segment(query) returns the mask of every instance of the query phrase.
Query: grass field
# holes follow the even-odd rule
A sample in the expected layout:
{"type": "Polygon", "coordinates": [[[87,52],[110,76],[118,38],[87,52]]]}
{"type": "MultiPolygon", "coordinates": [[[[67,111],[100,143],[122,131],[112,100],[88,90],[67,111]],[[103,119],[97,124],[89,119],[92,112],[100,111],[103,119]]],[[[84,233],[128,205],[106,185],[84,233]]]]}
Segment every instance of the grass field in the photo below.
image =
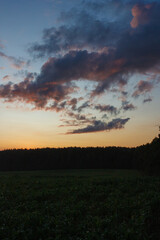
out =
{"type": "Polygon", "coordinates": [[[6,172],[0,173],[0,239],[9,240],[91,240],[160,240],[160,232],[159,228],[160,224],[160,178],[152,177],[146,177],[135,171],[119,170],[61,170],[59,171],[15,172],[6,172]]]}

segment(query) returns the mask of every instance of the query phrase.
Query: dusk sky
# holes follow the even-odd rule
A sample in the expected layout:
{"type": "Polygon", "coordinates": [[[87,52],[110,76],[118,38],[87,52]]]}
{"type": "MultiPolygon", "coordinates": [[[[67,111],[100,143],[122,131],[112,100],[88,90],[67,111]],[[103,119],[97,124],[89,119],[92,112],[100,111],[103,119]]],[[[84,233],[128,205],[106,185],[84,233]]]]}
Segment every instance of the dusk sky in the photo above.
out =
{"type": "Polygon", "coordinates": [[[61,147],[78,146],[82,147],[93,146],[119,146],[134,147],[151,141],[158,133],[158,127],[160,120],[160,1],[112,0],[14,0],[1,0],[0,17],[1,26],[0,31],[0,149],[50,147],[61,147]]]}

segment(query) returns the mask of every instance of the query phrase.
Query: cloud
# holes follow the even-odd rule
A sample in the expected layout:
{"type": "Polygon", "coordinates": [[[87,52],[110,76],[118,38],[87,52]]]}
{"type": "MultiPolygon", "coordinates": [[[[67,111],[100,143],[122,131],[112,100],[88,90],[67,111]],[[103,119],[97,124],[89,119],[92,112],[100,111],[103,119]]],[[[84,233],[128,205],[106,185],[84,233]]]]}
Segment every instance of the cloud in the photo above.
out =
{"type": "MultiPolygon", "coordinates": [[[[93,116],[89,118],[83,112],[86,108],[103,113],[107,112],[118,115],[120,112],[117,108],[111,105],[104,105],[97,102],[95,107],[91,103],[93,98],[110,91],[115,94],[122,103],[122,110],[127,111],[136,109],[134,105],[127,100],[130,95],[126,89],[129,79],[135,81],[133,76],[139,74],[154,74],[154,79],[147,81],[141,80],[136,86],[132,95],[134,98],[152,91],[157,83],[160,58],[160,49],[159,45],[160,39],[160,3],[157,2],[149,4],[144,1],[135,5],[135,1],[130,0],[122,1],[113,0],[111,1],[82,1],[83,8],[75,9],[65,13],[61,14],[60,23],[55,26],[44,30],[42,40],[31,45],[30,49],[36,57],[47,57],[38,74],[30,73],[21,82],[16,84],[10,83],[0,85],[0,98],[12,102],[18,100],[26,102],[34,105],[35,109],[41,109],[62,112],[72,119],[71,125],[77,126],[80,124],[89,125],[83,128],[75,130],[72,133],[101,131],[120,128],[125,125],[124,120],[128,121],[128,118],[125,119],[117,118],[106,124],[102,119],[108,117],[105,113],[99,121],[93,116]],[[80,98],[76,97],[81,93],[78,83],[80,80],[88,81],[92,84],[95,83],[93,88],[88,87],[87,94],[83,100],[83,104],[79,104],[80,98]]],[[[19,68],[23,67],[25,63],[23,60],[12,57],[0,52],[0,56],[8,60],[14,67],[19,68]]]]}
{"type": "Polygon", "coordinates": [[[152,101],[152,97],[151,99],[150,97],[145,99],[144,98],[143,103],[147,103],[152,101]]]}
{"type": "Polygon", "coordinates": [[[64,118],[60,120],[64,123],[59,126],[60,127],[64,127],[79,126],[86,124],[91,124],[95,121],[95,117],[92,117],[90,118],[86,116],[88,115],[84,114],[75,113],[69,110],[66,110],[64,113],[65,118],[64,118]],[[66,117],[68,118],[68,117],[72,119],[67,120],[66,117]]]}
{"type": "Polygon", "coordinates": [[[118,109],[115,107],[111,105],[105,105],[97,104],[99,105],[95,105],[95,109],[100,111],[101,112],[108,112],[112,114],[116,114],[115,115],[118,113],[118,109]]]}
{"type": "Polygon", "coordinates": [[[129,103],[127,103],[123,105],[122,108],[124,111],[129,111],[137,109],[136,108],[133,104],[129,103]]]}
{"type": "Polygon", "coordinates": [[[109,131],[113,129],[120,129],[124,128],[124,126],[129,120],[129,118],[124,119],[116,118],[118,119],[113,119],[113,120],[107,123],[100,121],[94,121],[92,125],[89,125],[86,127],[74,130],[67,133],[68,134],[72,134],[89,133],[94,132],[109,131]]]}
{"type": "Polygon", "coordinates": [[[130,23],[127,19],[132,17],[130,11],[133,4],[123,0],[113,0],[109,1],[81,1],[77,3],[77,8],[76,6],[67,11],[61,12],[59,19],[59,26],[57,27],[54,26],[49,28],[44,29],[42,39],[43,41],[32,43],[28,51],[37,57],[49,56],[53,56],[53,54],[73,50],[80,50],[85,49],[93,51],[102,49],[107,46],[114,47],[116,42],[120,39],[120,32],[124,31],[124,26],[130,27],[130,23]]]}
{"type": "Polygon", "coordinates": [[[151,91],[152,90],[154,86],[153,83],[146,81],[143,80],[139,81],[135,88],[136,88],[136,89],[132,95],[134,97],[139,97],[141,95],[151,91]]]}
{"type": "Polygon", "coordinates": [[[160,3],[155,3],[152,12],[155,13],[151,15],[151,18],[149,22],[141,27],[137,29],[137,28],[132,31],[126,31],[126,32],[122,37],[118,45],[117,46],[117,57],[122,57],[122,56],[126,59],[127,59],[126,63],[126,67],[133,75],[136,71],[139,73],[143,74],[147,72],[154,72],[154,68],[159,64],[160,58],[160,50],[159,46],[160,36],[160,27],[159,29],[160,17],[159,13],[160,7],[160,3]]]}
{"type": "Polygon", "coordinates": [[[131,24],[130,22],[132,28],[136,28],[140,25],[143,25],[148,23],[150,19],[152,11],[152,9],[155,4],[153,3],[151,4],[138,4],[134,5],[133,9],[132,7],[132,12],[133,18],[131,22],[131,24]]]}
{"type": "Polygon", "coordinates": [[[108,118],[107,114],[104,114],[102,117],[102,119],[107,119],[108,118]]]}
{"type": "Polygon", "coordinates": [[[117,74],[121,69],[125,63],[125,59],[120,59],[112,60],[112,56],[105,53],[91,52],[90,54],[87,50],[79,51],[71,51],[62,57],[56,58],[49,58],[47,62],[43,65],[41,69],[41,73],[37,76],[36,83],[61,83],[61,84],[73,81],[77,81],[81,79],[86,79],[91,81],[104,82],[104,80],[108,87],[116,82],[116,81],[120,83],[122,79],[112,77],[117,74]]]}
{"type": "Polygon", "coordinates": [[[77,112],[81,112],[83,109],[88,108],[90,107],[90,103],[87,101],[85,102],[75,110],[79,111],[77,112]]]}
{"type": "MultiPolygon", "coordinates": [[[[36,109],[41,108],[46,108],[48,103],[50,100],[55,101],[61,101],[65,99],[66,95],[67,95],[73,91],[74,91],[74,86],[71,84],[65,85],[67,84],[60,84],[62,85],[56,84],[47,84],[36,81],[34,81],[34,77],[35,77],[33,73],[28,73],[28,74],[24,80],[25,81],[19,82],[21,83],[14,84],[10,82],[6,84],[1,84],[0,87],[0,98],[2,98],[8,101],[12,102],[17,100],[26,102],[27,103],[34,104],[36,108],[36,109]]],[[[52,106],[53,108],[54,110],[54,106],[52,106]]]]}
{"type": "Polygon", "coordinates": [[[10,77],[9,75],[5,75],[2,79],[3,81],[7,81],[11,78],[10,77]]]}
{"type": "MultiPolygon", "coordinates": [[[[67,95],[75,91],[76,87],[77,86],[73,86],[73,80],[87,79],[93,81],[107,81],[106,77],[118,71],[120,67],[123,63],[123,60],[109,61],[107,53],[99,53],[95,52],[89,53],[85,50],[83,51],[71,51],[62,57],[58,58],[49,58],[47,62],[42,66],[40,74],[35,76],[31,73],[21,82],[16,84],[0,85],[0,96],[10,101],[19,100],[23,100],[28,103],[33,103],[37,106],[42,107],[46,106],[47,102],[52,99],[56,101],[60,101],[66,99],[67,95]]],[[[108,85],[113,84],[113,80],[108,78],[108,85]]],[[[82,105],[79,110],[85,107],[87,107],[82,105]]]]}
{"type": "MultiPolygon", "coordinates": [[[[159,29],[160,18],[159,14],[160,8],[160,4],[157,2],[153,4],[146,4],[141,1],[141,4],[137,4],[133,1],[123,2],[125,1],[110,1],[109,5],[112,7],[112,20],[106,16],[100,17],[95,11],[92,15],[87,8],[83,11],[75,9],[67,13],[63,13],[63,24],[56,28],[56,27],[49,28],[44,30],[42,42],[33,44],[31,48],[32,52],[40,56],[59,54],[58,57],[51,57],[43,67],[39,78],[43,79],[42,81],[61,81],[68,81],[84,79],[96,81],[98,82],[98,86],[93,91],[92,96],[100,95],[110,88],[113,85],[126,85],[130,77],[137,73],[143,74],[147,72],[153,73],[160,60],[160,50],[159,46],[160,38],[160,27],[159,29]],[[133,22],[138,21],[138,24],[143,26],[139,31],[136,27],[131,32],[130,20],[131,22],[131,13],[137,20],[132,20],[132,25],[135,26],[133,22]],[[125,10],[121,12],[121,17],[117,19],[117,15],[114,10],[122,9],[121,5],[125,10]],[[69,18],[71,22],[67,23],[69,18]]],[[[104,6],[109,6],[104,1],[100,1],[99,3],[89,1],[83,2],[84,6],[91,6],[93,11],[97,5],[99,9],[103,10],[104,6]]]]}
{"type": "Polygon", "coordinates": [[[19,70],[20,69],[21,69],[28,64],[28,63],[20,59],[18,59],[12,56],[9,56],[4,53],[0,51],[0,57],[1,57],[7,60],[11,63],[11,67],[19,70]]]}
{"type": "Polygon", "coordinates": [[[44,108],[47,112],[49,110],[50,111],[54,111],[59,112],[65,110],[66,102],[67,101],[64,101],[59,103],[55,102],[49,106],[47,106],[44,108]]]}
{"type": "Polygon", "coordinates": [[[66,103],[70,106],[71,106],[71,109],[74,110],[76,109],[77,103],[78,102],[77,98],[73,98],[66,103]]]}
{"type": "Polygon", "coordinates": [[[66,52],[72,50],[81,50],[85,49],[89,50],[96,50],[101,49],[107,46],[113,46],[114,41],[118,39],[119,32],[118,28],[122,29],[120,24],[114,24],[114,22],[110,22],[102,21],[95,16],[91,15],[86,11],[82,11],[78,12],[74,9],[71,11],[75,11],[75,13],[71,12],[69,14],[73,17],[71,25],[64,24],[57,28],[53,27],[46,29],[43,32],[42,43],[36,43],[32,44],[28,51],[37,57],[51,56],[56,53],[62,52],[66,52]]]}
{"type": "Polygon", "coordinates": [[[76,119],[78,121],[82,121],[84,123],[91,123],[92,121],[92,119],[87,118],[87,116],[83,114],[75,113],[68,111],[65,113],[70,117],[76,119]]]}

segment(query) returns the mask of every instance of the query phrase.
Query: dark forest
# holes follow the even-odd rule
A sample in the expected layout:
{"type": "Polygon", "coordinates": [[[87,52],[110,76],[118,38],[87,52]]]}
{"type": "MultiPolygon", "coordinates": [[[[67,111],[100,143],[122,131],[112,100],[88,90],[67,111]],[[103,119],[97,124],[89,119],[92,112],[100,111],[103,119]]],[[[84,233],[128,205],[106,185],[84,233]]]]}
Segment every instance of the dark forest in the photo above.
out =
{"type": "Polygon", "coordinates": [[[92,148],[94,147],[82,148],[77,147],[61,148],[52,148],[34,149],[26,150],[28,149],[8,150],[0,151],[0,171],[19,171],[42,170],[67,169],[135,169],[139,170],[148,174],[160,175],[160,138],[155,138],[152,142],[135,148],[113,147],[100,147],[92,148]]]}

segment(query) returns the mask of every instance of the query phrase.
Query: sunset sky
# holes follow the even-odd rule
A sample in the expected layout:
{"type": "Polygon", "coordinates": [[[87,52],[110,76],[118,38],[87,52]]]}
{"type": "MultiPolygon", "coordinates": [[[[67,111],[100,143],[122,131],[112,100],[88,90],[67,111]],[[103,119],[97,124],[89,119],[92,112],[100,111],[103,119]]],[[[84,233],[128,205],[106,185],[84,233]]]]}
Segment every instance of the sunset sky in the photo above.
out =
{"type": "Polygon", "coordinates": [[[0,149],[50,147],[61,147],[78,146],[82,147],[93,146],[123,146],[132,147],[150,142],[158,133],[158,125],[160,125],[160,1],[125,0],[7,0],[1,0],[0,17],[1,26],[0,31],[0,149]]]}

